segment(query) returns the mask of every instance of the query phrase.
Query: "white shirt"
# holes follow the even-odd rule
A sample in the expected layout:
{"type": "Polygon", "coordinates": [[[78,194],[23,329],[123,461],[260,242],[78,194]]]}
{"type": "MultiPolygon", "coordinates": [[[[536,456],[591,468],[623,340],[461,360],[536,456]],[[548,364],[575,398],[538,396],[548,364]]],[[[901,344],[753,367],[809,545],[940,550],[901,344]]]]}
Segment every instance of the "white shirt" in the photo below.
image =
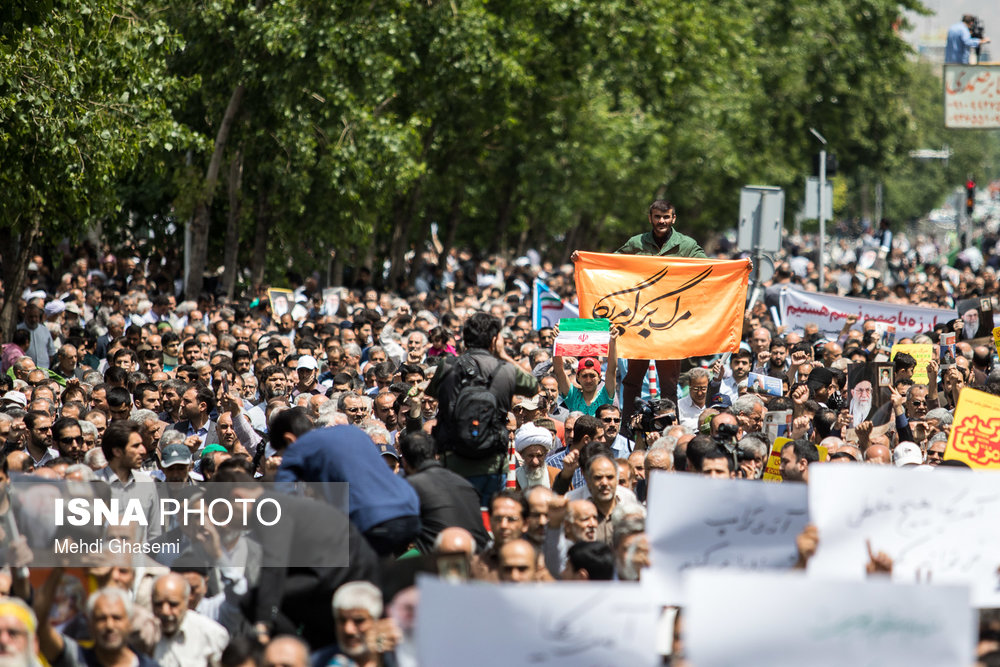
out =
{"type": "Polygon", "coordinates": [[[162,667],[199,667],[217,664],[230,639],[229,634],[222,625],[193,610],[188,610],[177,631],[171,636],[163,636],[154,648],[153,657],[162,667]]]}
{"type": "Polygon", "coordinates": [[[148,541],[160,536],[162,532],[160,521],[158,490],[154,481],[148,474],[137,470],[130,470],[129,479],[123,484],[109,465],[94,472],[96,478],[109,484],[112,494],[112,498],[128,500],[134,498],[139,500],[148,523],[144,537],[148,541]]]}
{"type": "Polygon", "coordinates": [[[698,431],[698,419],[702,412],[706,409],[707,405],[703,407],[699,407],[693,403],[693,401],[689,395],[678,400],[677,405],[680,419],[679,423],[697,433],[698,431]]]}

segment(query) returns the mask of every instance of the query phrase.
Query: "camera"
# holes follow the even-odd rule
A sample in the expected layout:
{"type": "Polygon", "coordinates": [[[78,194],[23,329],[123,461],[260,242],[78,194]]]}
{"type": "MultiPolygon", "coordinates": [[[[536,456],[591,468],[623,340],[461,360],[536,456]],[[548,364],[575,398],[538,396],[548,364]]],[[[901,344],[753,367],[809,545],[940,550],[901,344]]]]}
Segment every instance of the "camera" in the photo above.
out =
{"type": "Polygon", "coordinates": [[[848,407],[847,403],[839,391],[837,391],[830,395],[827,400],[827,406],[831,409],[838,412],[848,407]]]}
{"type": "Polygon", "coordinates": [[[984,22],[978,16],[974,16],[972,26],[970,26],[970,37],[978,39],[982,39],[985,34],[984,22]]]}
{"type": "Polygon", "coordinates": [[[636,398],[635,411],[639,416],[639,430],[646,432],[661,432],[676,423],[675,407],[670,400],[662,400],[656,401],[655,410],[653,403],[636,398]]]}
{"type": "Polygon", "coordinates": [[[738,434],[739,426],[735,424],[727,423],[718,424],[717,432],[715,438],[720,444],[727,445],[732,444],[735,440],[738,434]]]}

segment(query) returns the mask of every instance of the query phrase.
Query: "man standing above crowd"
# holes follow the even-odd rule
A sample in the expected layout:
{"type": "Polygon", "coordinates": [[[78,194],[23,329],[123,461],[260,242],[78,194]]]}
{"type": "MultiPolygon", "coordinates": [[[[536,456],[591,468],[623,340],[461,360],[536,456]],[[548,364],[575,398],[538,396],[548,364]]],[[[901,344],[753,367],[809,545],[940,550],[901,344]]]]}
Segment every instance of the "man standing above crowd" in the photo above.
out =
{"type": "MultiPolygon", "coordinates": [[[[666,200],[658,199],[651,204],[648,211],[648,220],[651,226],[651,231],[631,237],[616,253],[621,254],[672,257],[708,258],[695,240],[673,229],[677,220],[675,206],[666,200]]],[[[640,396],[643,381],[650,365],[647,360],[629,359],[627,365],[627,371],[622,383],[623,387],[622,414],[623,423],[628,424],[635,405],[635,399],[640,396]]],[[[676,402],[678,377],[680,372],[680,360],[656,360],[656,367],[661,395],[676,402]]],[[[575,263],[579,258],[575,251],[571,258],[575,263]]]]}

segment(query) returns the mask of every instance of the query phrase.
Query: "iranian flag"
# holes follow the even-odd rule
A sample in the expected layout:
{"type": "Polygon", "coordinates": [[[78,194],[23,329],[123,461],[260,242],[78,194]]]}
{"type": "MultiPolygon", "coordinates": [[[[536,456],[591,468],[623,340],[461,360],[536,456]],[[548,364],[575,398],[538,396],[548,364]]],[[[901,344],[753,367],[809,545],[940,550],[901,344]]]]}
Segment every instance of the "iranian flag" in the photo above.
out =
{"type": "Polygon", "coordinates": [[[559,320],[559,333],[554,342],[553,356],[588,357],[602,357],[607,356],[610,339],[610,319],[590,319],[564,318],[559,320]]]}

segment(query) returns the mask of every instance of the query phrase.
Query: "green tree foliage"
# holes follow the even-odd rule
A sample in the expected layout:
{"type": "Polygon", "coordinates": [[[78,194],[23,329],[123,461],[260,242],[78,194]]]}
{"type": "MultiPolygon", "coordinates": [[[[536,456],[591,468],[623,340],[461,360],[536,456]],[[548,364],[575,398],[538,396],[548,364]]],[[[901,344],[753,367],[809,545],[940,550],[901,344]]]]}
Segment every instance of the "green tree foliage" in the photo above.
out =
{"type": "MultiPolygon", "coordinates": [[[[432,221],[440,223],[444,245],[513,252],[536,246],[557,262],[574,249],[610,249],[644,226],[643,210],[653,196],[675,201],[684,230],[701,239],[736,224],[739,186],[753,182],[785,187],[791,219],[818,147],[808,128],[823,132],[839,159],[848,215],[866,214],[865,196],[875,182],[885,183],[888,214],[907,219],[937,204],[942,193],[988,159],[993,144],[942,128],[939,80],[913,57],[897,30],[903,12],[922,9],[916,0],[836,0],[815,4],[765,0],[674,1],[576,0],[376,0],[318,3],[302,0],[210,1],[196,10],[172,0],[151,0],[142,6],[170,28],[139,19],[116,25],[114,67],[105,70],[102,85],[115,88],[101,102],[136,107],[138,123],[117,130],[90,119],[76,146],[129,132],[120,154],[87,172],[107,176],[107,187],[83,197],[46,189],[72,219],[94,218],[124,201],[117,228],[128,218],[161,233],[193,221],[197,248],[194,275],[221,264],[247,282],[285,282],[284,272],[325,271],[333,254],[340,263],[386,265],[390,283],[400,279],[408,252],[425,244],[432,221]],[[907,157],[909,149],[946,144],[957,152],[949,165],[917,163],[907,157]],[[162,53],[175,37],[184,41],[162,70],[162,53]],[[121,167],[133,165],[142,145],[141,164],[123,179],[121,167]],[[170,129],[165,106],[187,131],[170,129]],[[137,85],[155,71],[160,86],[137,85]],[[174,79],[193,84],[179,90],[174,79]]],[[[5,44],[38,48],[38,27],[56,19],[85,27],[94,21],[64,16],[39,0],[12,18],[5,44]]],[[[34,172],[37,183],[72,183],[75,160],[74,144],[54,139],[48,172],[34,172]]],[[[35,144],[15,122],[9,145],[27,154],[35,144]]],[[[48,209],[14,198],[3,204],[21,215],[48,209]]],[[[2,85],[32,67],[11,61],[2,85]]],[[[0,115],[19,92],[0,89],[0,115]]],[[[81,108],[99,98],[77,84],[81,108]]],[[[83,6],[111,7],[113,3],[88,0],[83,6]]]]}
{"type": "MultiPolygon", "coordinates": [[[[134,167],[142,150],[183,137],[186,130],[174,122],[168,105],[179,84],[166,70],[165,55],[180,42],[163,23],[148,18],[130,3],[117,0],[75,0],[71,2],[31,2],[0,31],[0,187],[0,247],[3,253],[3,277],[7,294],[19,294],[30,251],[41,233],[47,242],[75,235],[89,224],[103,218],[118,207],[117,184],[134,167]]],[[[6,298],[0,320],[4,334],[9,333],[16,314],[16,300],[6,298]]]]}

